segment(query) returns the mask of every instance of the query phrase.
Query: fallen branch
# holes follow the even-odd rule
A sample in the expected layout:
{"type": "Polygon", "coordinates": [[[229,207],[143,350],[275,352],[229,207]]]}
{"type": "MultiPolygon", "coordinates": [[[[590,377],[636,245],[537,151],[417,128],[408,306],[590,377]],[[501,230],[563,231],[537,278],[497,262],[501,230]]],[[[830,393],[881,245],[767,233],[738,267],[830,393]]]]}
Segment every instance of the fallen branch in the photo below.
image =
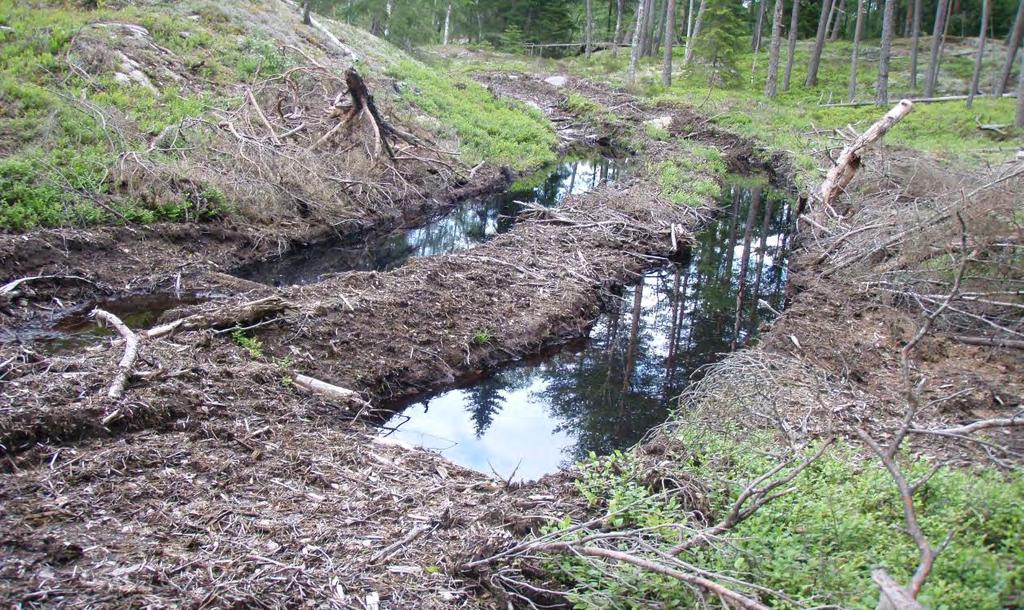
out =
{"type": "MultiPolygon", "coordinates": [[[[909,98],[907,101],[917,104],[967,100],[968,95],[952,95],[950,96],[943,96],[924,98],[909,98]]],[[[819,107],[827,108],[834,107],[860,107],[872,105],[876,105],[876,101],[864,101],[862,102],[852,102],[825,104],[820,104],[819,107]]],[[[1006,93],[1001,97],[1016,97],[1016,93],[1006,93]]]]}
{"type": "Polygon", "coordinates": [[[958,335],[953,337],[957,341],[966,344],[980,346],[986,346],[1019,349],[1024,349],[1024,341],[991,337],[973,336],[964,336],[958,335]]]}
{"type": "Polygon", "coordinates": [[[125,352],[118,366],[118,372],[110,386],[107,392],[108,397],[116,400],[123,397],[132,368],[138,357],[140,341],[139,335],[126,326],[120,318],[109,312],[97,308],[92,311],[91,316],[105,324],[114,328],[125,341],[125,352]]]}
{"type": "MultiPolygon", "coordinates": [[[[923,610],[923,606],[914,599],[908,595],[906,591],[884,570],[879,568],[872,571],[872,578],[882,591],[884,600],[888,602],[889,606],[892,610],[923,610]]],[[[883,608],[884,604],[880,602],[879,608],[883,608]]]]}
{"type": "Polygon", "coordinates": [[[284,311],[290,307],[290,303],[279,296],[272,296],[261,299],[236,305],[226,305],[212,311],[195,314],[150,329],[141,334],[146,338],[157,338],[179,332],[208,328],[219,328],[235,326],[284,311]]]}
{"type": "Polygon", "coordinates": [[[294,384],[298,387],[331,399],[338,400],[345,402],[353,402],[365,408],[371,408],[370,403],[363,399],[357,392],[304,375],[299,374],[294,378],[294,384]]]}
{"type": "Polygon", "coordinates": [[[883,117],[845,148],[840,155],[835,166],[831,168],[821,186],[819,195],[821,205],[828,207],[845,188],[853,178],[860,166],[862,156],[867,147],[884,136],[891,128],[911,111],[914,104],[909,100],[903,99],[883,117]]]}
{"type": "Polygon", "coordinates": [[[769,610],[768,606],[725,587],[710,579],[678,570],[628,553],[594,546],[579,545],[567,542],[538,544],[530,547],[529,551],[544,552],[550,552],[554,551],[567,552],[583,556],[606,558],[617,562],[630,564],[652,572],[671,577],[688,584],[693,585],[749,610],[769,610]]]}
{"type": "Polygon", "coordinates": [[[1024,426],[1024,413],[1010,418],[995,418],[977,421],[972,423],[957,427],[940,429],[923,429],[913,428],[908,431],[921,434],[954,435],[967,435],[985,429],[1003,427],[1024,426]]]}

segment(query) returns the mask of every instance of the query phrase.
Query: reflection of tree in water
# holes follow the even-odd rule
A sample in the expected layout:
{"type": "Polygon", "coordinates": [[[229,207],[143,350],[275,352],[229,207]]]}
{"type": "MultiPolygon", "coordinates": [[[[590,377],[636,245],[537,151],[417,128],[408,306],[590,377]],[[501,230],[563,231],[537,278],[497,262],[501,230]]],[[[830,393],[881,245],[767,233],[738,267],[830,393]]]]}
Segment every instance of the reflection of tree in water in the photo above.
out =
{"type": "Polygon", "coordinates": [[[581,459],[591,451],[603,453],[638,442],[649,429],[665,420],[674,398],[692,381],[691,376],[701,367],[754,335],[768,309],[758,306],[761,298],[776,309],[782,309],[787,238],[783,233],[791,223],[789,205],[778,194],[757,185],[728,189],[723,202],[725,215],[698,235],[687,261],[649,274],[641,285],[628,288],[593,329],[590,341],[580,353],[557,355],[543,374],[546,384],[536,397],[548,404],[552,414],[560,421],[559,429],[576,437],[576,445],[566,452],[568,458],[581,459]],[[741,298],[741,287],[747,294],[741,298]]]}

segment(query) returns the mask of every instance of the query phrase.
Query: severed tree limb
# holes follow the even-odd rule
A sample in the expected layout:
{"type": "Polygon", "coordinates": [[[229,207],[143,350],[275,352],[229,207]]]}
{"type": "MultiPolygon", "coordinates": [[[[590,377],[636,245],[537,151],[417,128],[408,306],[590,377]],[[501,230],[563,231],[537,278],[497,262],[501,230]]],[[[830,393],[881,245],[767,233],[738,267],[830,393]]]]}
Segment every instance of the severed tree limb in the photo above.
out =
{"type": "Polygon", "coordinates": [[[1019,349],[1024,349],[1024,341],[1009,339],[992,337],[976,336],[967,336],[957,335],[952,338],[959,342],[970,345],[1008,348],[1019,349]]]}
{"type": "Polygon", "coordinates": [[[968,259],[966,224],[958,210],[956,217],[959,223],[960,233],[961,261],[951,289],[938,307],[928,315],[913,337],[901,350],[900,356],[904,396],[906,401],[906,411],[900,426],[888,447],[883,448],[862,428],[857,428],[853,431],[880,460],[896,485],[904,513],[905,530],[920,551],[918,565],[908,585],[904,588],[884,580],[877,610],[891,610],[906,607],[897,605],[905,596],[914,601],[930,575],[936,558],[952,539],[952,531],[938,548],[932,545],[920,526],[913,497],[918,487],[937,471],[937,467],[921,481],[911,483],[904,474],[896,458],[901,445],[913,427],[913,421],[920,407],[919,389],[912,383],[910,360],[912,352],[931,329],[935,321],[959,294],[968,259]],[[901,591],[902,595],[886,590],[891,584],[901,591]]]}
{"type": "Polygon", "coordinates": [[[854,177],[861,164],[861,159],[867,147],[884,136],[891,128],[911,111],[914,104],[909,100],[903,99],[883,117],[857,138],[843,150],[834,167],[830,169],[820,188],[819,198],[821,205],[826,207],[830,206],[833,202],[854,177]]]}
{"type": "Polygon", "coordinates": [[[123,397],[132,368],[139,355],[140,336],[126,326],[120,318],[109,312],[97,308],[92,311],[91,316],[116,330],[125,341],[125,352],[118,366],[118,372],[110,386],[107,392],[108,397],[116,400],[123,397]]]}
{"type": "Polygon", "coordinates": [[[292,304],[278,296],[271,296],[265,298],[234,305],[226,305],[209,312],[205,312],[191,315],[160,326],[154,327],[142,333],[145,338],[158,338],[178,332],[182,332],[207,328],[220,328],[233,326],[260,319],[287,310],[292,304]]]}
{"type": "MultiPolygon", "coordinates": [[[[872,578],[882,591],[883,599],[887,601],[891,609],[895,610],[923,610],[923,606],[908,594],[885,570],[879,568],[872,571],[872,578]]],[[[880,600],[879,608],[883,606],[880,600]]]]}
{"type": "Polygon", "coordinates": [[[344,402],[353,402],[364,408],[372,408],[369,402],[365,400],[356,392],[336,385],[330,384],[308,376],[299,374],[294,378],[294,384],[298,387],[331,399],[340,400],[344,402]]]}
{"type": "Polygon", "coordinates": [[[756,600],[731,590],[708,578],[679,570],[658,563],[626,552],[568,542],[556,542],[539,544],[529,547],[528,551],[545,552],[567,552],[583,556],[603,558],[622,563],[633,565],[652,572],[668,576],[702,589],[732,603],[737,606],[750,610],[770,610],[767,606],[756,600]]]}
{"type": "Polygon", "coordinates": [[[1024,413],[1022,413],[1010,418],[995,418],[977,421],[972,423],[957,427],[940,429],[925,429],[911,428],[909,431],[913,433],[926,434],[951,435],[968,435],[983,429],[1018,426],[1024,426],[1024,413]]]}
{"type": "Polygon", "coordinates": [[[271,139],[274,144],[280,146],[281,142],[272,126],[260,106],[253,93],[251,88],[246,88],[246,95],[247,99],[253,107],[259,118],[268,131],[271,139]]]}

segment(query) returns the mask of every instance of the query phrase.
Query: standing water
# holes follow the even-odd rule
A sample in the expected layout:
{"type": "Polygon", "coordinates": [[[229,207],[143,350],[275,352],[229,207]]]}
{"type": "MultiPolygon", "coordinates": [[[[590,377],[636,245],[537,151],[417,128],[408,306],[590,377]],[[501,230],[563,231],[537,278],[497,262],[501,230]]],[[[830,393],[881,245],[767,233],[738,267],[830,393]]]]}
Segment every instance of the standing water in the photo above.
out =
{"type": "Polygon", "coordinates": [[[480,470],[533,479],[593,453],[605,454],[634,444],[669,415],[674,400],[700,373],[700,369],[756,336],[759,326],[783,308],[787,275],[788,231],[794,211],[786,197],[749,178],[736,178],[724,190],[722,215],[697,235],[688,260],[649,271],[636,286],[626,288],[596,322],[587,338],[553,354],[501,370],[490,376],[407,407],[388,422],[385,432],[407,442],[438,450],[456,462],[480,470]]]}
{"type": "Polygon", "coordinates": [[[542,172],[513,184],[511,188],[499,194],[465,201],[444,215],[421,227],[397,231],[372,240],[364,240],[356,244],[334,241],[323,242],[293,251],[283,256],[250,264],[235,270],[234,275],[250,280],[279,286],[314,283],[325,274],[348,271],[386,271],[400,267],[413,258],[453,253],[470,248],[512,228],[522,207],[521,201],[552,207],[559,205],[570,195],[576,195],[595,189],[600,185],[623,177],[630,167],[630,160],[598,156],[589,158],[564,161],[549,173],[542,172]]]}

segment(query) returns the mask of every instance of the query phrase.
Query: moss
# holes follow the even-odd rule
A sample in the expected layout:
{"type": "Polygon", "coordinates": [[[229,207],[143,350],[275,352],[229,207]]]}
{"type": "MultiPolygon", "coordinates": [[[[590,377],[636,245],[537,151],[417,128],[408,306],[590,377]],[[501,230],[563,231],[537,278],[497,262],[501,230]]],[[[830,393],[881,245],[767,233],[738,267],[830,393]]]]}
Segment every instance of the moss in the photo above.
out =
{"type": "Polygon", "coordinates": [[[718,149],[682,139],[678,145],[683,149],[672,159],[661,162],[655,170],[662,197],[676,204],[691,207],[700,207],[721,196],[720,183],[727,169],[718,149]]]}
{"type": "Polygon", "coordinates": [[[407,83],[406,89],[401,95],[403,101],[450,126],[458,138],[463,162],[471,165],[485,161],[519,170],[536,168],[555,160],[554,148],[557,144],[557,138],[553,129],[541,112],[519,103],[497,99],[480,85],[460,78],[439,74],[436,70],[411,60],[405,60],[388,69],[388,74],[407,83]]]}

